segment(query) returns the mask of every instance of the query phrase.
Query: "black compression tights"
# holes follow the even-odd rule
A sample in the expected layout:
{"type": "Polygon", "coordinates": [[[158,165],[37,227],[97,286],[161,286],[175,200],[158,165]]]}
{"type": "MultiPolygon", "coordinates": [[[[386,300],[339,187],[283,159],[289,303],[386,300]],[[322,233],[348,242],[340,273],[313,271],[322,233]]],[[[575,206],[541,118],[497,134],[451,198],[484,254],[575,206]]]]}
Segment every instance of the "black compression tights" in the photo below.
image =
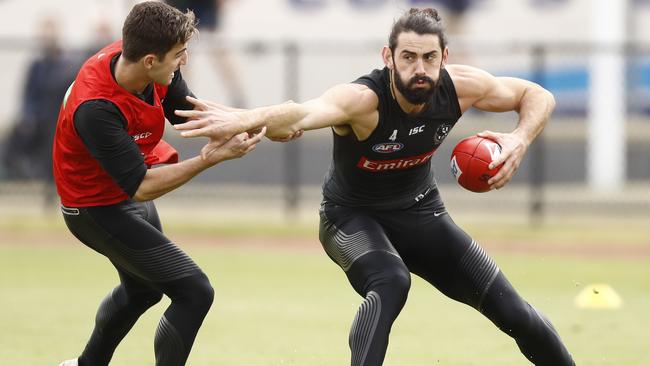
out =
{"type": "MultiPolygon", "coordinates": [[[[395,256],[384,252],[371,252],[358,259],[346,273],[349,280],[357,292],[365,298],[357,313],[352,326],[349,340],[353,366],[362,366],[381,365],[386,353],[391,326],[405,304],[410,285],[409,271],[401,260],[395,256]]],[[[481,312],[503,331],[514,338],[522,353],[534,364],[540,366],[562,366],[574,364],[569,353],[563,345],[558,334],[547,319],[519,296],[503,274],[499,272],[483,298],[481,312]]]]}
{"type": "Polygon", "coordinates": [[[197,333],[213,301],[214,291],[204,273],[182,250],[163,235],[155,208],[151,202],[141,203],[127,201],[113,206],[82,208],[64,208],[64,218],[71,232],[86,245],[107,257],[116,268],[120,278],[120,284],[110,292],[102,302],[96,314],[94,330],[79,360],[80,366],[101,366],[108,365],[117,346],[145,311],[161,300],[163,293],[172,300],[156,328],[154,343],[156,366],[180,366],[185,365],[197,333]]]}
{"type": "MultiPolygon", "coordinates": [[[[155,335],[154,346],[157,366],[183,365],[187,359],[197,332],[210,307],[213,297],[213,290],[204,274],[199,274],[194,276],[182,278],[163,285],[164,291],[171,299],[171,303],[160,321],[155,335]]],[[[79,359],[79,366],[93,366],[108,365],[117,346],[142,314],[162,298],[163,293],[140,286],[129,286],[130,280],[124,280],[127,276],[121,275],[122,283],[110,292],[102,302],[97,312],[94,329],[84,351],[79,359]]]]}
{"type": "Polygon", "coordinates": [[[522,299],[502,273],[499,273],[493,284],[487,292],[482,308],[482,313],[487,317],[504,332],[511,336],[515,340],[521,351],[529,361],[538,366],[564,366],[575,365],[568,351],[564,346],[558,334],[548,319],[527,302],[522,299]]]}
{"type": "Polygon", "coordinates": [[[351,284],[358,293],[365,298],[356,314],[353,324],[350,331],[349,344],[352,354],[352,366],[371,365],[382,365],[388,344],[389,333],[393,323],[405,304],[410,286],[410,274],[399,258],[383,252],[372,252],[362,257],[356,262],[352,266],[346,274],[351,284]]]}
{"type": "Polygon", "coordinates": [[[382,364],[386,353],[391,326],[405,304],[410,286],[410,272],[420,276],[447,296],[477,309],[503,331],[514,338],[524,356],[538,366],[572,366],[574,362],[551,323],[520,296],[485,251],[453,222],[438,199],[432,199],[409,210],[376,212],[344,207],[325,202],[321,208],[320,240],[326,252],[345,272],[351,285],[364,299],[354,319],[349,338],[352,355],[352,366],[377,366],[382,364]]]}

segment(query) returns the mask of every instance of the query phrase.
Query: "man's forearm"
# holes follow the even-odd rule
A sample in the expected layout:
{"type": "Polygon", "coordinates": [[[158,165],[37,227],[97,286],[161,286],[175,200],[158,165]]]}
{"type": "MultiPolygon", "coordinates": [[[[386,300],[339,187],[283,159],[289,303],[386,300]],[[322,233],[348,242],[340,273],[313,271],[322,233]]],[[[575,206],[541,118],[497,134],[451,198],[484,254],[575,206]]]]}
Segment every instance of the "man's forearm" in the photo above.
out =
{"type": "Polygon", "coordinates": [[[552,94],[543,88],[534,88],[526,91],[522,99],[519,111],[519,122],[516,128],[513,132],[521,137],[529,146],[535,138],[539,135],[544,128],[555,107],[555,100],[552,94]]]}
{"type": "Polygon", "coordinates": [[[306,115],[305,109],[299,104],[292,102],[288,102],[284,104],[258,108],[249,111],[239,112],[243,122],[242,125],[245,131],[257,130],[265,125],[267,128],[267,137],[286,136],[294,133],[301,128],[297,125],[306,115]]]}
{"type": "Polygon", "coordinates": [[[148,169],[144,178],[134,195],[135,201],[148,201],[159,197],[177,188],[187,182],[201,172],[214,164],[208,162],[199,157],[195,157],[183,161],[179,163],[151,169],[148,169]]]}

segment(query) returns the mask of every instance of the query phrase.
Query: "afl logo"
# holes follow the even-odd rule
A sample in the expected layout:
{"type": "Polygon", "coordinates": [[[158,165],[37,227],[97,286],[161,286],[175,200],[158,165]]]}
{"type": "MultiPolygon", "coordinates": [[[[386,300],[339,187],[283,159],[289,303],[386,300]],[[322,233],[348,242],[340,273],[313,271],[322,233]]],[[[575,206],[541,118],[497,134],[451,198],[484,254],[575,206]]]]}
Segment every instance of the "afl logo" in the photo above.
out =
{"type": "Polygon", "coordinates": [[[393,142],[389,143],[382,143],[374,145],[372,148],[373,151],[379,153],[391,153],[399,151],[403,149],[404,145],[404,144],[397,142],[393,142]]]}

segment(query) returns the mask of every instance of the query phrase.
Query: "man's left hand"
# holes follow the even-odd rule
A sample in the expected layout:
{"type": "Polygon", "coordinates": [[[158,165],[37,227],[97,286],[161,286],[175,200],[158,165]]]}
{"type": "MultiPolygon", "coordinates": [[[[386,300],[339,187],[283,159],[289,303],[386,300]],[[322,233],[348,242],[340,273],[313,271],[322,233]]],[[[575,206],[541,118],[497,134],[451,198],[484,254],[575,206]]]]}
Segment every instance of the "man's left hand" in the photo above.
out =
{"type": "Polygon", "coordinates": [[[511,179],[519,167],[529,145],[520,136],[513,133],[501,133],[489,131],[484,131],[477,134],[477,136],[489,139],[499,144],[502,149],[500,156],[489,164],[489,168],[492,169],[502,164],[504,164],[495,176],[488,180],[491,189],[499,189],[505,186],[511,179]]]}

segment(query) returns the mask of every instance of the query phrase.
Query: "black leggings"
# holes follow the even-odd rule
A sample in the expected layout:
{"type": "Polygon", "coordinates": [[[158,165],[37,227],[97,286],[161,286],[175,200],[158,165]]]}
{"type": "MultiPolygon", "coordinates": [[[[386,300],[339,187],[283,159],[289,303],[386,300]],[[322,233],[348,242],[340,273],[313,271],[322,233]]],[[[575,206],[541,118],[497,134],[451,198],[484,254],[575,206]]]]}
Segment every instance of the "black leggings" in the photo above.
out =
{"type": "Polygon", "coordinates": [[[79,360],[79,366],[91,365],[95,366],[108,365],[117,346],[142,314],[161,299],[163,294],[172,300],[160,321],[155,336],[154,347],[157,366],[171,366],[184,365],[186,361],[197,333],[213,301],[214,291],[208,279],[198,266],[178,247],[163,235],[159,219],[153,202],[126,201],[119,204],[109,206],[80,208],[61,207],[66,224],[72,233],[87,246],[107,257],[116,268],[120,279],[120,284],[110,292],[102,302],[97,312],[94,330],[79,360]]]}
{"type": "Polygon", "coordinates": [[[536,365],[553,366],[565,366],[574,365],[572,358],[548,319],[520,297],[496,265],[483,249],[454,223],[447,213],[439,195],[434,191],[418,204],[406,210],[375,211],[345,207],[327,201],[322,204],[320,214],[320,239],[326,252],[345,272],[353,288],[364,298],[351,327],[349,343],[352,354],[351,366],[367,366],[382,365],[385,356],[390,330],[394,321],[405,304],[410,286],[410,272],[420,276],[450,298],[473,307],[490,319],[497,327],[514,338],[525,357],[536,365]]]}

